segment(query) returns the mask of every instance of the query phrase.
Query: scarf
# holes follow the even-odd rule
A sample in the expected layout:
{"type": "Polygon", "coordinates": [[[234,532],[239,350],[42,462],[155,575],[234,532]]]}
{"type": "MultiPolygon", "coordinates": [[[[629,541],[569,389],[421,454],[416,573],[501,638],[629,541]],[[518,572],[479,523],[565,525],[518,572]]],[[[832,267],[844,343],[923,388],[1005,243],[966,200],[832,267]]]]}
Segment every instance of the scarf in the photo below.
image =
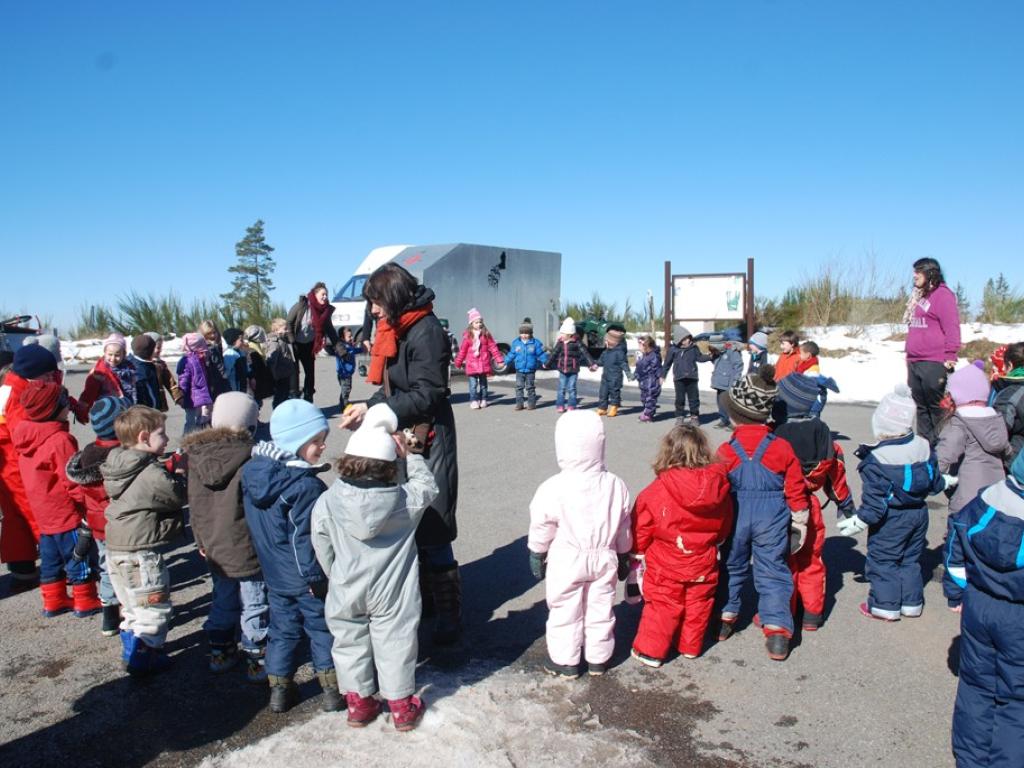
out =
{"type": "Polygon", "coordinates": [[[311,322],[314,332],[314,336],[312,354],[314,357],[324,348],[324,334],[323,330],[327,322],[330,322],[330,316],[331,308],[329,303],[320,304],[315,297],[314,291],[307,294],[307,305],[311,314],[311,322]]]}
{"type": "Polygon", "coordinates": [[[433,303],[429,303],[422,307],[404,312],[400,317],[397,326],[393,327],[385,316],[378,319],[376,329],[376,334],[371,351],[371,362],[369,371],[366,379],[368,383],[376,385],[382,384],[385,370],[388,360],[396,356],[398,351],[398,342],[415,323],[433,311],[433,303]]]}
{"type": "Polygon", "coordinates": [[[922,289],[915,287],[912,291],[907,303],[903,317],[903,324],[908,325],[911,323],[914,315],[914,311],[917,305],[924,296],[922,289]]]}

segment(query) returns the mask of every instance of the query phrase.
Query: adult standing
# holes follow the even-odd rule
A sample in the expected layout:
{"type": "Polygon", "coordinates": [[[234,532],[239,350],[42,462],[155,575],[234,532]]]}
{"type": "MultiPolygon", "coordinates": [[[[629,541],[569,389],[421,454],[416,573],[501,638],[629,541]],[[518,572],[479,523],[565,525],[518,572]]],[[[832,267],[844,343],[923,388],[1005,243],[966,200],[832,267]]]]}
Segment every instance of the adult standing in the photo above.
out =
{"type": "Polygon", "coordinates": [[[917,432],[934,446],[937,442],[939,427],[943,418],[941,403],[945,393],[948,374],[954,370],[961,343],[959,313],[956,297],[946,284],[938,260],[923,257],[913,264],[913,290],[904,315],[904,322],[909,324],[905,347],[908,369],[908,384],[917,407],[917,432]]]}
{"type": "Polygon", "coordinates": [[[342,417],[340,427],[355,429],[361,422],[369,407],[379,403],[387,403],[397,416],[399,429],[413,428],[421,434],[429,433],[424,456],[440,490],[438,496],[424,514],[416,533],[421,572],[421,590],[427,604],[433,603],[437,616],[433,637],[435,644],[455,643],[461,630],[461,583],[452,545],[457,535],[456,513],[458,486],[457,448],[454,416],[450,402],[449,375],[451,349],[447,333],[433,313],[434,292],[418,283],[403,267],[389,263],[378,268],[369,278],[364,289],[377,325],[367,382],[384,385],[365,403],[354,404],[342,417]]]}
{"type": "MultiPolygon", "coordinates": [[[[315,374],[314,367],[315,359],[328,340],[333,348],[337,348],[340,343],[337,333],[332,323],[334,308],[328,301],[328,294],[326,284],[318,281],[307,294],[300,297],[288,313],[287,320],[288,341],[292,346],[297,363],[301,365],[304,375],[302,397],[312,404],[315,387],[315,374]]],[[[292,374],[291,391],[293,397],[299,396],[299,373],[297,364],[292,374]]]]}

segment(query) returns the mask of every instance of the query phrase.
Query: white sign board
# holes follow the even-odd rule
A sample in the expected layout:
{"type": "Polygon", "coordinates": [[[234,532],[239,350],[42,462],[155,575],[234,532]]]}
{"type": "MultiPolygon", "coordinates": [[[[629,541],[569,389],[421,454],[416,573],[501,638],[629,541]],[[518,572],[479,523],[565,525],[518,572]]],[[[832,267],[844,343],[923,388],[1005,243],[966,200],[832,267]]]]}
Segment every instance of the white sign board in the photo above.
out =
{"type": "Polygon", "coordinates": [[[727,275],[705,275],[677,276],[673,278],[673,321],[694,320],[731,320],[744,318],[745,298],[745,280],[743,274],[729,274],[727,275]]]}

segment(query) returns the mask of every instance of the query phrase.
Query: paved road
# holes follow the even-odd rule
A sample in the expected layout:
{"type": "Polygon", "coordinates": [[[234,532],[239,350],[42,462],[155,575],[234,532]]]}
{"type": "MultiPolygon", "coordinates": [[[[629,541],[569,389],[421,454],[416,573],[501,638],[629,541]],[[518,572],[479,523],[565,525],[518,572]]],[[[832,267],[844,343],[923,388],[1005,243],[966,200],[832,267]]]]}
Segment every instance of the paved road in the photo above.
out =
{"type": "MultiPolygon", "coordinates": [[[[529,501],[540,481],[555,472],[553,379],[538,382],[544,396],[537,411],[513,412],[510,383],[493,384],[494,405],[482,412],[468,409],[464,378],[454,379],[460,460],[460,535],[455,551],[463,567],[467,632],[459,648],[442,652],[423,642],[421,675],[443,696],[493,680],[506,681],[517,696],[549,717],[524,722],[524,732],[556,745],[558,733],[598,727],[610,743],[628,743],[645,764],[700,766],[862,766],[882,763],[933,768],[949,765],[949,724],[955,688],[957,617],[945,610],[938,577],[945,501],[935,502],[926,571],[935,575],[925,591],[929,605],[922,618],[888,626],[861,618],[855,606],[865,597],[863,541],[831,536],[825,544],[829,598],[827,623],[819,632],[796,637],[791,659],[781,664],[767,660],[759,631],[748,625],[753,609],[748,604],[737,635],[693,661],[676,659],[659,670],[644,669],[627,657],[638,616],[636,607],[618,606],[616,667],[604,678],[567,683],[533,672],[543,658],[544,592],[529,576],[525,547],[529,501]]],[[[7,765],[40,765],[72,760],[79,766],[183,766],[254,743],[289,726],[314,742],[317,686],[306,667],[300,676],[306,700],[288,715],[274,717],[265,711],[266,689],[247,686],[241,674],[214,678],[207,670],[201,623],[208,606],[209,579],[192,546],[182,546],[169,557],[177,615],[167,644],[176,661],[173,673],[141,683],[119,673],[117,640],[99,636],[98,619],[40,618],[37,593],[7,597],[7,575],[0,584],[0,678],[4,682],[0,706],[0,761],[7,765]]],[[[649,466],[661,435],[672,425],[670,413],[650,425],[637,422],[639,408],[633,391],[627,390],[627,404],[619,418],[606,421],[608,465],[637,493],[653,476],[649,466]]],[[[825,415],[849,451],[869,437],[869,407],[829,405],[825,415]]],[[[318,405],[325,406],[336,394],[331,361],[320,359],[318,405]]],[[[348,433],[333,429],[327,455],[340,455],[348,433]]],[[[593,403],[596,385],[581,381],[584,404],[593,403]]],[[[181,434],[181,411],[170,414],[169,433],[181,434]]],[[[71,372],[68,384],[73,393],[82,387],[82,372],[71,372]]],[[[514,764],[515,745],[503,747],[501,764],[514,764]]],[[[559,764],[557,746],[545,747],[549,764],[559,764]]],[[[75,426],[80,443],[92,438],[89,429],[75,426]]],[[[708,434],[717,444],[726,435],[709,427],[708,434]]],[[[704,394],[704,409],[711,413],[711,396],[704,394]]],[[[356,398],[370,391],[357,382],[356,398]]],[[[336,422],[337,406],[325,409],[336,422]]]]}

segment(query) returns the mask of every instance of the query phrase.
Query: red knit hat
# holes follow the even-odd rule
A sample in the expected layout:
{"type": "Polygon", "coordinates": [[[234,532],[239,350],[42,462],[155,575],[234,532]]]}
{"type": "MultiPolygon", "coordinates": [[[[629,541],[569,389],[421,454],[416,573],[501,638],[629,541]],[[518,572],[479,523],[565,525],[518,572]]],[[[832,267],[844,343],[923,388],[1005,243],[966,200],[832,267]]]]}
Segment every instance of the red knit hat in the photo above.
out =
{"type": "Polygon", "coordinates": [[[23,391],[20,397],[21,404],[24,409],[27,418],[32,421],[39,422],[52,420],[62,409],[68,405],[68,397],[66,389],[58,382],[41,379],[29,381],[27,386],[23,391]]]}

